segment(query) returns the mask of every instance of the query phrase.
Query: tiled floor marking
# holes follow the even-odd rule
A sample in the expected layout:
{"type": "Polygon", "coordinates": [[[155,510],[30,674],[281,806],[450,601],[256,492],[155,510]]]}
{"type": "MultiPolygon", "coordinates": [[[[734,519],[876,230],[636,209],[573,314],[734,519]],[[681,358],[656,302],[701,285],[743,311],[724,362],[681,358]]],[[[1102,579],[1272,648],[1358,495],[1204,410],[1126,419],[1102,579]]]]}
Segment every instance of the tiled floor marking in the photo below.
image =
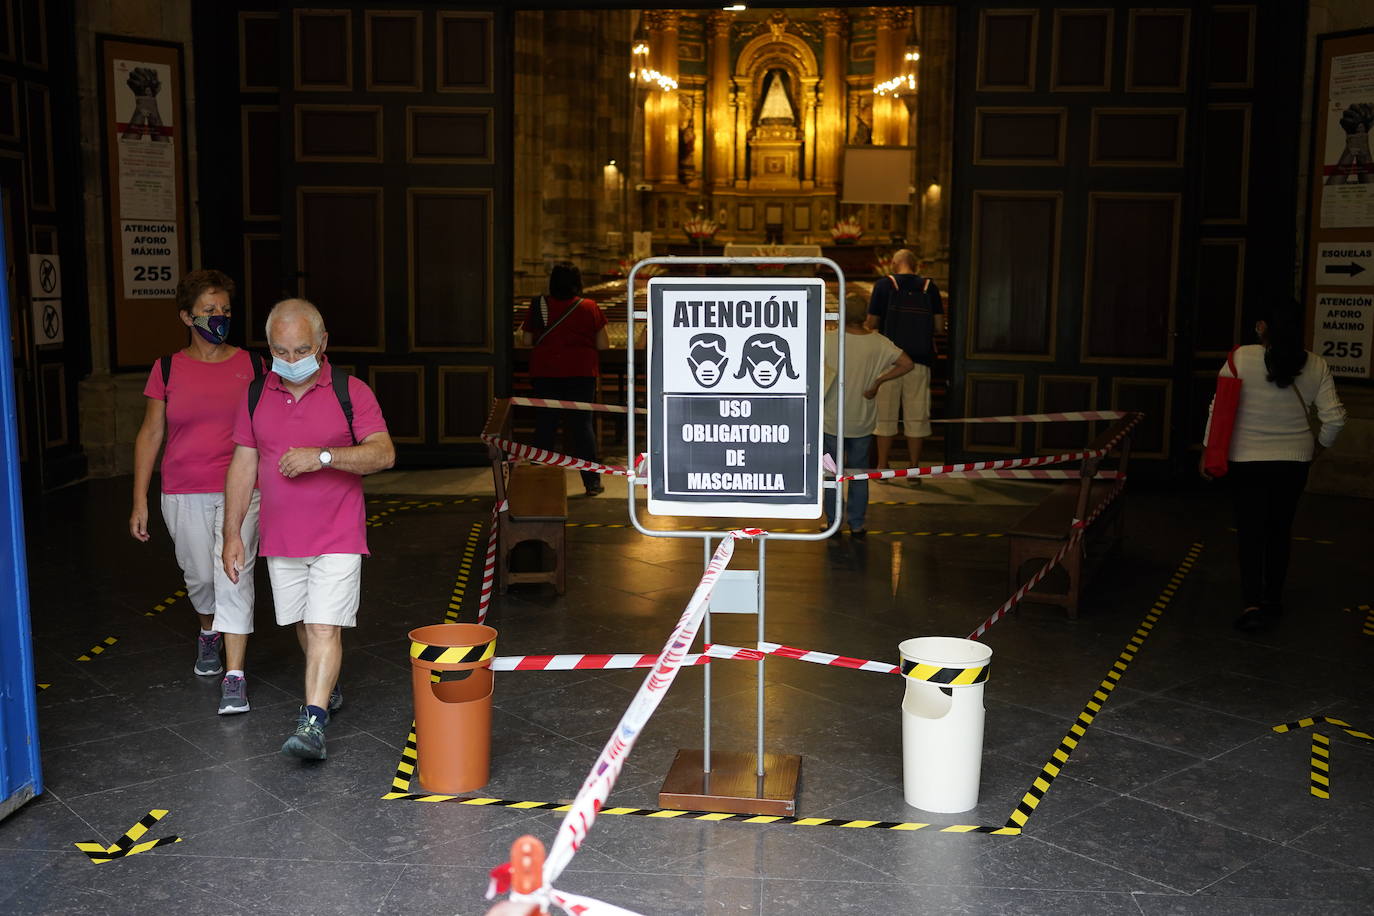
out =
{"type": "MultiPolygon", "coordinates": [[[[1310,793],[1317,798],[1330,799],[1330,742],[1326,735],[1314,731],[1312,738],[1310,769],[1310,793]]],[[[1354,738],[1374,744],[1374,736],[1364,731],[1357,729],[1345,720],[1318,715],[1274,726],[1273,731],[1282,734],[1293,730],[1311,727],[1323,723],[1335,726],[1354,738]]]]}
{"type": "Polygon", "coordinates": [[[1008,819],[1007,826],[1023,828],[1080,741],[1151,632],[1187,574],[1195,564],[1203,546],[1201,542],[1195,542],[1150,610],[1052,755],[1008,819]]]}
{"type": "Polygon", "coordinates": [[[151,826],[159,821],[169,813],[166,809],[154,809],[138,821],[113,844],[107,847],[97,842],[78,842],[73,845],[85,853],[93,863],[99,864],[141,853],[165,845],[182,842],[181,838],[175,835],[144,842],[138,842],[146,833],[151,826]]]}

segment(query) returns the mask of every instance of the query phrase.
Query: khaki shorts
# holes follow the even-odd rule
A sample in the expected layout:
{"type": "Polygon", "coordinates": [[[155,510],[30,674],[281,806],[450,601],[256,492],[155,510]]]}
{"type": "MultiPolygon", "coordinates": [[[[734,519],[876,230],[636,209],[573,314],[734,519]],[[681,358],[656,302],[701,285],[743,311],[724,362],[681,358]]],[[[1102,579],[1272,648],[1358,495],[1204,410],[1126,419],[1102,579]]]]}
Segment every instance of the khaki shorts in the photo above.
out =
{"type": "Polygon", "coordinates": [[[930,411],[930,367],[917,363],[911,372],[881,385],[876,396],[877,416],[875,435],[889,437],[897,435],[899,408],[905,436],[909,438],[925,438],[931,436],[930,411]]]}
{"type": "Polygon", "coordinates": [[[347,627],[355,626],[360,597],[361,554],[325,554],[303,558],[266,557],[274,598],[276,620],[279,625],[291,625],[299,622],[347,627]]]}

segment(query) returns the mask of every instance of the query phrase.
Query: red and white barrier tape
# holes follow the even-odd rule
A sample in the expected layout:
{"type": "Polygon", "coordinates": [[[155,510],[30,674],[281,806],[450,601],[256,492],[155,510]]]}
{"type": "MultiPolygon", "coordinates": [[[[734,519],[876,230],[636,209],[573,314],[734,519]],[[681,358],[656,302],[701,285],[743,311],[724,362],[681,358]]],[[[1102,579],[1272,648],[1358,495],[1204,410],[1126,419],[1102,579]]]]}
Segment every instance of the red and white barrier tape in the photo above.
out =
{"type": "Polygon", "coordinates": [[[631,471],[625,467],[607,465],[570,456],[549,450],[526,445],[496,436],[482,435],[483,441],[501,448],[510,456],[522,458],[542,464],[551,465],[615,476],[633,476],[631,471]]]}
{"type": "Polygon", "coordinates": [[[1087,451],[1081,451],[1056,455],[971,462],[947,465],[899,469],[865,470],[839,476],[836,480],[871,480],[948,475],[971,471],[975,472],[1025,467],[1035,467],[1074,461],[1097,456],[1087,451]]]}
{"type": "Polygon", "coordinates": [[[638,913],[591,898],[567,893],[552,887],[549,892],[549,900],[571,916],[641,916],[638,913]]]}
{"type": "Polygon", "coordinates": [[[882,673],[900,673],[900,666],[893,664],[801,649],[768,642],[760,642],[756,651],[766,654],[824,665],[882,673]]]}
{"type": "MultiPolygon", "coordinates": [[[[510,397],[510,404],[543,408],[571,409],[625,414],[627,410],[626,406],[578,401],[543,398],[517,397],[510,397]]],[[[634,413],[643,414],[647,413],[646,408],[635,408],[634,413]]]]}
{"type": "Polygon", "coordinates": [[[1039,423],[1067,421],[1114,420],[1128,415],[1126,411],[1076,411],[1072,412],[1047,413],[1023,415],[1010,415],[972,418],[930,419],[930,423],[972,424],[989,423],[1039,423]]]}
{"type": "MultiPolygon", "coordinates": [[[[658,659],[657,654],[562,654],[558,655],[533,655],[497,657],[492,660],[492,669],[498,671],[608,670],[654,667],[658,659]]],[[[737,659],[757,661],[764,656],[761,651],[732,647],[707,645],[703,652],[685,655],[682,665],[704,665],[716,659],[737,659]]]]}
{"type": "Polygon", "coordinates": [[[486,556],[484,562],[481,587],[477,612],[477,623],[481,624],[485,623],[491,600],[495,581],[499,513],[508,510],[508,500],[493,504],[486,556]]]}
{"type": "Polygon", "coordinates": [[[1017,589],[1015,593],[965,638],[977,640],[1021,602],[1029,592],[1045,578],[1053,568],[1059,564],[1071,549],[1075,549],[1085,532],[1120,494],[1124,488],[1126,478],[1122,477],[1116,486],[1087,518],[1081,522],[1075,521],[1065,542],[1056,553],[1042,568],[1025,583],[1017,589]]]}
{"type": "Polygon", "coordinates": [[[1131,418],[1114,437],[1100,448],[1056,455],[1007,459],[894,470],[890,469],[860,471],[838,477],[838,481],[862,479],[868,480],[952,475],[1020,468],[1031,468],[1074,461],[1102,458],[1109,454],[1143,417],[1138,411],[1126,415],[1131,418]]]}
{"type": "Polygon", "coordinates": [[[731,559],[737,539],[758,537],[767,533],[757,527],[734,530],[723,538],[676,626],[659,654],[657,663],[645,679],[590,771],[561,825],[546,859],[544,869],[544,887],[551,888],[580,846],[616,781],[626,758],[648,720],[673,682],[698,631],[716,582],[731,559]]]}

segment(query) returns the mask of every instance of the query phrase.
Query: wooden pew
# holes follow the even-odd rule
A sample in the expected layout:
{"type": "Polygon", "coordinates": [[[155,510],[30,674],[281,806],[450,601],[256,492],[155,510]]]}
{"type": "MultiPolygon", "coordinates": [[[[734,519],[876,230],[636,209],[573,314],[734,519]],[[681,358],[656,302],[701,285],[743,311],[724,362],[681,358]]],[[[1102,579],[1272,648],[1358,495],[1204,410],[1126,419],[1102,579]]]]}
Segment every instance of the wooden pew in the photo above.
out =
{"type": "MultiPolygon", "coordinates": [[[[1021,585],[1023,567],[1034,560],[1040,562],[1027,571],[1032,574],[1057,553],[1067,538],[1074,519],[1087,519],[1117,486],[1117,480],[1096,478],[1102,458],[1082,461],[1079,481],[1054,486],[1042,501],[1009,530],[1009,584],[1013,594],[1021,585]]],[[[1076,619],[1082,590],[1108,552],[1119,545],[1124,533],[1125,497],[1123,492],[1085,532],[1078,544],[1066,553],[1060,566],[1067,578],[1067,587],[1058,591],[1051,589],[1052,574],[1026,595],[1025,599],[1064,606],[1070,619],[1076,619]]],[[[1089,450],[1100,449],[1115,439],[1132,418],[1126,417],[1117,420],[1088,446],[1089,450]]],[[[1125,476],[1132,439],[1128,433],[1119,443],[1118,474],[1125,476]]]]}
{"type": "MultiPolygon", "coordinates": [[[[553,583],[558,594],[565,593],[566,573],[565,525],[567,518],[566,472],[560,467],[525,464],[508,464],[504,450],[488,442],[497,503],[508,502],[508,510],[498,514],[497,582],[499,593],[504,594],[511,583],[546,582],[553,583]],[[549,546],[554,556],[553,568],[545,570],[511,572],[509,566],[510,554],[517,544],[531,540],[541,541],[549,546]]],[[[495,399],[483,435],[510,439],[512,408],[508,399],[495,399]]]]}

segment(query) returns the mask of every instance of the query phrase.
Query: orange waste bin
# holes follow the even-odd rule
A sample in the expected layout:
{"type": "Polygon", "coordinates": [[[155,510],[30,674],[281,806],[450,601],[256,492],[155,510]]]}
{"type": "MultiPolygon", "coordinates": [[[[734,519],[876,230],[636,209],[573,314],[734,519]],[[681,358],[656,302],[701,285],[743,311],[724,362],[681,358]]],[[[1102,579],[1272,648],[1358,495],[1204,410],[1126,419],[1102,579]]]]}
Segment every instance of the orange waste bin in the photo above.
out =
{"type": "Polygon", "coordinates": [[[418,779],[423,788],[436,794],[458,794],[480,788],[488,782],[491,732],[491,704],[494,677],[490,665],[495,652],[496,629],[480,624],[440,624],[418,628],[409,633],[414,709],[418,779]],[[440,672],[462,672],[456,677],[444,678],[440,672]]]}

